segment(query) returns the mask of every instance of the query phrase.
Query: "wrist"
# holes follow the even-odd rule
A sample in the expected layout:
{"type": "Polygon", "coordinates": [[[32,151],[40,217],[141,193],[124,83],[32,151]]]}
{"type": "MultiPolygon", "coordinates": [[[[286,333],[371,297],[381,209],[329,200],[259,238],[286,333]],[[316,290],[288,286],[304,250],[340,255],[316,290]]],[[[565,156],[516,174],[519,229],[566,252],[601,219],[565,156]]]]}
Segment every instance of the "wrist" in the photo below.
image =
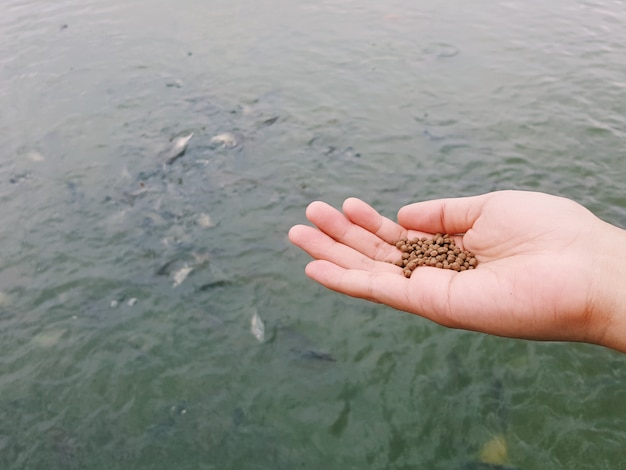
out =
{"type": "Polygon", "coordinates": [[[596,320],[593,330],[597,331],[598,335],[594,342],[601,345],[626,353],[626,230],[619,228],[603,222],[604,226],[598,232],[602,238],[601,246],[603,247],[599,256],[599,262],[595,264],[594,277],[595,285],[592,291],[589,313],[591,318],[596,320]]]}

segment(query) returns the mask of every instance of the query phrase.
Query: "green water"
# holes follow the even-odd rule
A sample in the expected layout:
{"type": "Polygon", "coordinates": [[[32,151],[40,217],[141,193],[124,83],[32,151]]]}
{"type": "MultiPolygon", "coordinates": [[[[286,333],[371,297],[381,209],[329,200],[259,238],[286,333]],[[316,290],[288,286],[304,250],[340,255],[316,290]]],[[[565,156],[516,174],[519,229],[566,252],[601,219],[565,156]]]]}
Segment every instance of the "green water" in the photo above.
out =
{"type": "Polygon", "coordinates": [[[477,459],[483,444],[499,434],[506,438],[510,465],[524,469],[624,469],[626,364],[623,355],[589,345],[524,342],[444,329],[419,318],[328,292],[303,276],[307,257],[287,242],[288,227],[304,221],[304,207],[315,198],[338,204],[348,196],[360,196],[390,217],[405,203],[434,197],[467,195],[505,188],[540,190],[573,198],[614,224],[626,227],[626,61],[626,13],[621,2],[556,0],[519,2],[329,1],[147,1],[7,0],[0,18],[0,411],[0,469],[292,469],[296,468],[455,469],[477,459]],[[165,170],[156,157],[174,136],[195,132],[185,155],[165,170]],[[239,143],[230,149],[210,141],[223,131],[236,134],[239,143]],[[265,322],[265,340],[259,343],[249,329],[255,313],[265,322]],[[192,268],[179,285],[175,275],[192,268]],[[146,190],[132,202],[126,194],[146,190]]]}

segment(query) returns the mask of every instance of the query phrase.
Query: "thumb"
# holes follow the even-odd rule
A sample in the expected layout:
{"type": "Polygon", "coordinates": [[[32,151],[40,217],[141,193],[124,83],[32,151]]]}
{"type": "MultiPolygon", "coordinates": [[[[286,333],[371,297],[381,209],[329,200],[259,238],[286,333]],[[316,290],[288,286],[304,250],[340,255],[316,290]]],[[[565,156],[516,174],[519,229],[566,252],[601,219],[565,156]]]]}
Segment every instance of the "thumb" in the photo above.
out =
{"type": "Polygon", "coordinates": [[[439,232],[453,234],[464,233],[469,230],[480,215],[485,204],[489,198],[489,193],[477,196],[432,200],[415,203],[402,207],[398,213],[398,223],[408,229],[431,233],[439,232]]]}

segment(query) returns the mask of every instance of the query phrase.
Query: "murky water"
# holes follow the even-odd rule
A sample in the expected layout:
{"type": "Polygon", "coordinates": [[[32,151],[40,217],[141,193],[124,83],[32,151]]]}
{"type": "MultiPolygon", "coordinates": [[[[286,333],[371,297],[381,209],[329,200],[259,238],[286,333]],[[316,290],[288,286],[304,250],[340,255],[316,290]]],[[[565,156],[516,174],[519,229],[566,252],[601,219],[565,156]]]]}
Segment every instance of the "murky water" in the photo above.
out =
{"type": "Polygon", "coordinates": [[[509,188],[541,190],[574,198],[610,222],[626,227],[626,99],[626,11],[622,2],[569,0],[491,2],[353,1],[76,1],[8,0],[0,17],[0,438],[0,467],[8,469],[121,469],[468,468],[494,436],[506,441],[509,465],[523,469],[618,469],[624,465],[626,364],[622,355],[593,346],[516,341],[445,329],[421,319],[325,291],[304,277],[305,255],[288,244],[287,228],[304,220],[304,207],[315,198],[338,204],[347,196],[360,196],[391,217],[400,206],[415,200],[509,188]],[[172,138],[194,132],[185,156],[164,167],[158,157],[172,138]],[[264,323],[260,342],[250,330],[254,316],[264,323]],[[213,141],[221,133],[231,133],[236,141],[213,141]]]}

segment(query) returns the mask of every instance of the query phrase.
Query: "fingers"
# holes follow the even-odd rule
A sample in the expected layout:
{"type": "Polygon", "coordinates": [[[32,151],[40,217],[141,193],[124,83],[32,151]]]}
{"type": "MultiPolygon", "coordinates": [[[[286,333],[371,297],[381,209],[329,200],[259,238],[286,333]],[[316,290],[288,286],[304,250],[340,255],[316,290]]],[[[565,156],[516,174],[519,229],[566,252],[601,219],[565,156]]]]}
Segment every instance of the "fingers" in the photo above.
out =
{"type": "Polygon", "coordinates": [[[384,272],[397,274],[401,272],[400,268],[388,262],[375,260],[359,251],[342,243],[338,242],[321,231],[313,227],[302,225],[296,225],[290,229],[289,234],[290,241],[305,251],[315,259],[326,260],[347,269],[355,269],[359,270],[384,272]]]}
{"type": "Polygon", "coordinates": [[[344,214],[350,221],[375,235],[389,244],[393,245],[402,238],[407,236],[407,230],[402,226],[385,217],[381,216],[376,210],[366,203],[359,199],[355,198],[349,198],[344,201],[343,208],[344,214]]]}
{"type": "Polygon", "coordinates": [[[433,233],[439,232],[453,234],[464,233],[469,230],[480,215],[489,196],[489,194],[470,197],[441,199],[415,203],[405,206],[399,210],[398,215],[399,224],[410,229],[433,233]]]}
{"type": "Polygon", "coordinates": [[[460,274],[452,271],[433,268],[419,268],[409,280],[398,273],[346,269],[326,261],[313,261],[307,265],[305,272],[310,277],[327,288],[350,296],[384,304],[394,308],[419,315],[446,326],[467,327],[471,325],[471,317],[464,322],[462,313],[466,308],[463,302],[458,301],[458,294],[463,291],[461,285],[452,290],[453,279],[463,276],[467,279],[471,273],[460,274]]]}
{"type": "Polygon", "coordinates": [[[344,204],[347,214],[345,215],[331,206],[321,201],[317,201],[310,204],[306,211],[306,217],[323,232],[334,240],[350,247],[360,253],[374,260],[386,261],[391,262],[397,260],[399,255],[394,243],[402,237],[401,233],[406,233],[405,229],[388,219],[384,218],[368,205],[357,199],[351,198],[344,204]]]}

